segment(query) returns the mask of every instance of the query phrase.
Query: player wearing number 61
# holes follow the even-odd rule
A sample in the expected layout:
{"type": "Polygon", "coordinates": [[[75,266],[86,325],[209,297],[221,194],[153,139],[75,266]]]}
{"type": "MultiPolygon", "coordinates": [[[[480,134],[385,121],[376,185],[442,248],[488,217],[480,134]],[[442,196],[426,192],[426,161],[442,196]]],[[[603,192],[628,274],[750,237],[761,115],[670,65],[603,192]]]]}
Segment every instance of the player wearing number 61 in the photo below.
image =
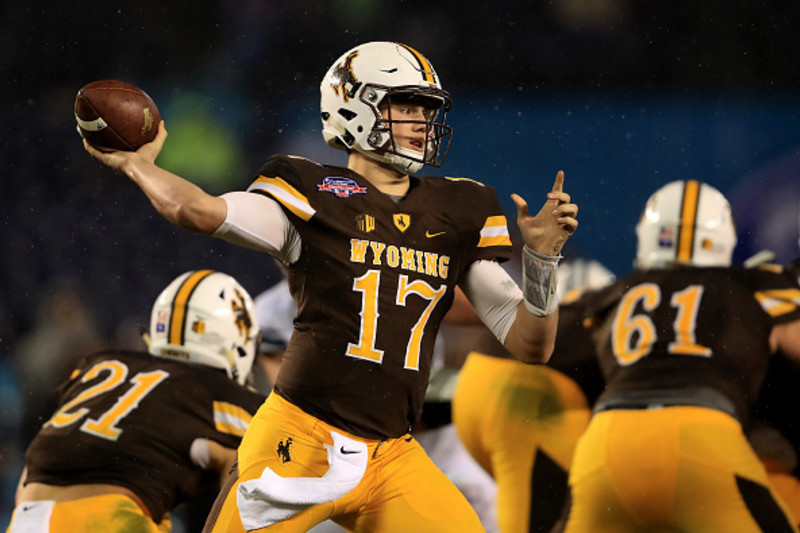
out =
{"type": "Polygon", "coordinates": [[[566,532],[690,531],[783,532],[797,531],[797,521],[769,483],[767,472],[745,437],[753,421],[753,410],[772,354],[778,349],[800,362],[800,289],[796,280],[773,269],[730,265],[737,238],[728,202],[720,192],[706,184],[691,180],[668,183],[650,196],[636,229],[638,244],[635,273],[588,297],[586,323],[590,323],[607,388],[595,404],[593,418],[577,445],[569,478],[572,501],[566,532]]]}
{"type": "Polygon", "coordinates": [[[246,386],[260,339],[253,301],[243,287],[231,276],[210,270],[185,272],[166,287],[153,305],[149,335],[144,335],[150,352],[110,350],[85,356],[59,390],[59,407],[36,435],[26,452],[26,466],[17,491],[16,506],[9,531],[135,533],[169,532],[171,528],[170,511],[193,498],[209,470],[222,480],[235,459],[235,448],[265,396],[246,386]]]}
{"type": "Polygon", "coordinates": [[[320,84],[323,139],[331,146],[348,152],[347,168],[321,164],[300,157],[272,156],[256,175],[249,189],[214,197],[153,163],[167,136],[162,126],[155,140],[134,152],[102,153],[85,144],[89,153],[111,167],[120,169],[143,189],[159,212],[177,225],[270,253],[285,264],[290,289],[298,307],[294,331],[272,394],[246,434],[238,458],[238,475],[231,479],[206,527],[215,531],[275,530],[306,531],[328,517],[349,530],[392,532],[418,531],[459,532],[483,531],[479,519],[456,487],[439,471],[407,432],[420,418],[437,331],[459,285],[484,321],[512,354],[529,363],[546,362],[552,351],[557,326],[556,269],[562,247],[577,225],[577,207],[563,190],[564,176],[560,171],[551,190],[542,187],[543,208],[533,216],[521,196],[513,195],[523,240],[526,271],[522,291],[499,264],[512,252],[507,223],[494,189],[471,179],[413,176],[425,165],[438,167],[446,155],[452,129],[445,123],[452,101],[427,58],[410,46],[392,42],[371,42],[354,47],[335,60],[320,84]]]}

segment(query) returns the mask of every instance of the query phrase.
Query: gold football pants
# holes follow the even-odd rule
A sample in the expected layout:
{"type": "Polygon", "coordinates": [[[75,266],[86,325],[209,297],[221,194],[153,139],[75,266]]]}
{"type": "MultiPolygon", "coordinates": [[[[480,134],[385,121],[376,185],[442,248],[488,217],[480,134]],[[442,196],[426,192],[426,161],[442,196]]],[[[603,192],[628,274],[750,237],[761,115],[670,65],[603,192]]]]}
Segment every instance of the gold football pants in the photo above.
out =
{"type": "Polygon", "coordinates": [[[588,423],[591,414],[584,395],[575,382],[559,372],[543,365],[528,365],[515,360],[503,359],[472,352],[468,356],[460,374],[453,400],[453,419],[463,443],[477,461],[493,476],[497,483],[497,516],[499,528],[503,533],[549,532],[552,526],[561,515],[568,492],[567,475],[576,443],[588,423]]]}
{"type": "Polygon", "coordinates": [[[16,507],[7,532],[18,531],[46,531],[50,533],[168,533],[171,529],[171,523],[168,514],[159,525],[149,518],[135,502],[126,496],[117,494],[108,495],[94,496],[71,501],[54,503],[49,501],[22,503],[16,507]]]}
{"type": "Polygon", "coordinates": [[[347,433],[317,419],[275,394],[271,394],[254,418],[238,451],[238,477],[224,487],[204,530],[216,532],[244,532],[237,506],[237,488],[240,483],[260,477],[266,466],[282,477],[322,477],[329,467],[325,445],[331,445],[333,431],[366,444],[369,458],[364,476],[356,488],[335,501],[311,506],[283,521],[254,531],[304,532],[328,518],[351,532],[450,532],[455,533],[484,531],[478,517],[462,494],[432,462],[421,447],[410,435],[383,441],[364,439],[347,433]]]}
{"type": "Polygon", "coordinates": [[[737,420],[728,415],[710,408],[674,406],[649,409],[620,409],[601,412],[594,416],[577,446],[570,476],[572,503],[566,529],[568,533],[606,533],[688,531],[695,533],[715,533],[726,531],[741,533],[780,532],[798,532],[797,528],[788,508],[770,486],[765,468],[750,446],[737,420]]]}

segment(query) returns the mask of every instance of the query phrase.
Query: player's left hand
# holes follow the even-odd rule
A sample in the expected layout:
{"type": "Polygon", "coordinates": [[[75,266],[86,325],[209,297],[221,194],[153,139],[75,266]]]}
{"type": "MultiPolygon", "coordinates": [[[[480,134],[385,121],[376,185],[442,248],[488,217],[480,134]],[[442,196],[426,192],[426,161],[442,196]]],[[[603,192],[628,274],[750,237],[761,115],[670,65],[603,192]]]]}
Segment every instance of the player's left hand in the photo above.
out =
{"type": "Polygon", "coordinates": [[[517,223],[525,243],[530,248],[539,253],[550,256],[557,256],[568,238],[574,232],[578,225],[577,216],[578,206],[570,201],[570,195],[563,191],[564,171],[558,171],[552,190],[547,195],[548,200],[544,204],[536,216],[531,216],[528,212],[528,204],[523,198],[516,194],[510,195],[518,210],[517,223]]]}

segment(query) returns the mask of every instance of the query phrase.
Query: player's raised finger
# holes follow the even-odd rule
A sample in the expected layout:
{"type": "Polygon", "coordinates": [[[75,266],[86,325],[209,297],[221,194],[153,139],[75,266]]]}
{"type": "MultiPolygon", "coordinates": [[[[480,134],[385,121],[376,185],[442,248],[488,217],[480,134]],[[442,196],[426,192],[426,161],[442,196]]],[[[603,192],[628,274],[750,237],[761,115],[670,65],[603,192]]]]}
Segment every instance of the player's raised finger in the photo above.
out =
{"type": "Polygon", "coordinates": [[[563,191],[564,176],[564,172],[560,170],[557,173],[553,187],[551,192],[559,192],[559,193],[563,191]]]}

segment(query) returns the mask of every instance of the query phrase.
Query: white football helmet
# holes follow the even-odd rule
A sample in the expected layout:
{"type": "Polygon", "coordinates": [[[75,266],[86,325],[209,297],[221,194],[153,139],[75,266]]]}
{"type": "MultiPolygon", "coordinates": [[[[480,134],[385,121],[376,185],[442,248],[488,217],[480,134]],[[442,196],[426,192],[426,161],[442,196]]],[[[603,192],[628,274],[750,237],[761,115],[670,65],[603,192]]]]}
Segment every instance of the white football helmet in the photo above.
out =
{"type": "Polygon", "coordinates": [[[186,362],[195,363],[225,370],[228,377],[244,385],[251,371],[260,339],[260,332],[254,312],[254,303],[247,291],[231,276],[211,269],[185,272],[169,284],[158,297],[153,307],[151,317],[149,350],[152,355],[186,362]]]}
{"type": "Polygon", "coordinates": [[[636,268],[642,270],[657,268],[667,268],[680,265],[693,266],[730,266],[733,252],[738,241],[729,202],[719,191],[710,185],[693,180],[669,182],[653,194],[648,200],[636,228],[637,244],[636,268]]]}
{"type": "Polygon", "coordinates": [[[558,278],[557,295],[561,304],[568,304],[576,299],[587,289],[599,289],[614,282],[616,278],[613,272],[596,260],[578,258],[560,262],[558,269],[558,278]]]}
{"type": "Polygon", "coordinates": [[[439,79],[430,62],[421,54],[409,46],[393,42],[368,42],[351,49],[334,62],[321,82],[321,114],[324,140],[332,147],[347,150],[355,150],[375,160],[389,165],[397,171],[407,174],[415,174],[426,164],[437,167],[441,165],[448,151],[452,130],[446,123],[446,115],[452,104],[450,95],[442,89],[439,79]],[[378,107],[387,99],[397,98],[422,104],[433,110],[425,121],[394,121],[390,115],[384,116],[378,107]],[[419,152],[398,146],[392,135],[391,122],[413,122],[426,124],[427,140],[423,151],[419,152]]]}

